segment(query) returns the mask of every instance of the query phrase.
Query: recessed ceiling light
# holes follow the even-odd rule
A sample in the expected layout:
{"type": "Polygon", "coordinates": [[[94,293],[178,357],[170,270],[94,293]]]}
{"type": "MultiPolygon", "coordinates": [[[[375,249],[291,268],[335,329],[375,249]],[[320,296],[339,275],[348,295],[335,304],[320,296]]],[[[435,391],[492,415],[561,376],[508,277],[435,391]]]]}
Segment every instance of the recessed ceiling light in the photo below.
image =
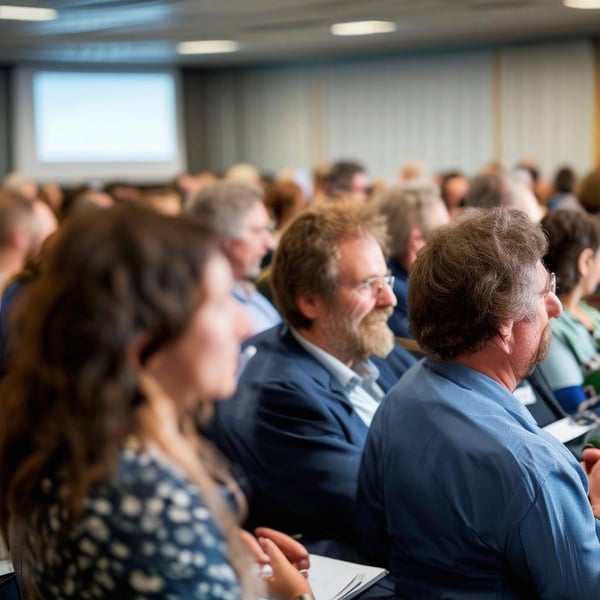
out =
{"type": "Polygon", "coordinates": [[[0,19],[11,20],[42,21],[53,20],[57,18],[58,14],[56,10],[52,9],[20,6],[0,5],[0,19]]]}
{"type": "Polygon", "coordinates": [[[389,21],[382,21],[373,20],[369,21],[363,21],[336,23],[331,26],[330,30],[333,35],[341,36],[364,35],[378,34],[392,32],[396,30],[396,24],[389,21]]]}
{"type": "Polygon", "coordinates": [[[234,52],[238,50],[239,46],[237,42],[229,40],[207,40],[203,41],[192,41],[182,42],[177,45],[177,52],[180,54],[214,54],[234,52]]]}
{"type": "Polygon", "coordinates": [[[563,0],[563,4],[568,7],[572,8],[583,9],[600,9],[600,0],[563,0]]]}

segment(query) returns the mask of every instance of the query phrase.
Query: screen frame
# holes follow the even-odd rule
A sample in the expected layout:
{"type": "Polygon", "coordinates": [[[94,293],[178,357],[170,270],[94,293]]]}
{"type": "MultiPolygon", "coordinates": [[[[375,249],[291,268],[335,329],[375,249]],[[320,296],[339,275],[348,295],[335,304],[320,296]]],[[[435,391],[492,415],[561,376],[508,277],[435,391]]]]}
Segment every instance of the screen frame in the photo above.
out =
{"type": "Polygon", "coordinates": [[[13,130],[15,170],[22,172],[38,182],[53,181],[65,185],[81,185],[90,182],[100,182],[125,181],[130,183],[155,184],[173,180],[178,175],[186,172],[187,168],[181,77],[179,71],[169,68],[142,67],[130,68],[110,66],[105,67],[40,65],[17,66],[14,73],[13,98],[14,113],[13,130]],[[174,159],[163,161],[135,162],[131,161],[105,162],[40,162],[36,155],[35,122],[33,88],[34,75],[41,72],[54,72],[100,74],[112,73],[119,74],[165,74],[173,79],[175,90],[175,110],[176,150],[174,159]]]}

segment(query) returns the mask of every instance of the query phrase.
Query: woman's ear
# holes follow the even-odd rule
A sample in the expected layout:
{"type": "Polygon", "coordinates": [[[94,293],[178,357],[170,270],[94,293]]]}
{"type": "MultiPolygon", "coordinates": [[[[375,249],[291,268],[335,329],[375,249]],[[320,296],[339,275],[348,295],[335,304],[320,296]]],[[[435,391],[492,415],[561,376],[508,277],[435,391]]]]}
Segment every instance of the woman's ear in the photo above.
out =
{"type": "Polygon", "coordinates": [[[590,248],[585,248],[580,254],[577,260],[577,266],[580,277],[584,278],[588,276],[592,271],[595,258],[595,252],[590,248]]]}
{"type": "Polygon", "coordinates": [[[126,357],[127,363],[135,369],[142,369],[145,365],[145,360],[143,360],[143,353],[149,341],[149,336],[146,334],[137,334],[133,341],[128,344],[125,355],[126,357]]]}

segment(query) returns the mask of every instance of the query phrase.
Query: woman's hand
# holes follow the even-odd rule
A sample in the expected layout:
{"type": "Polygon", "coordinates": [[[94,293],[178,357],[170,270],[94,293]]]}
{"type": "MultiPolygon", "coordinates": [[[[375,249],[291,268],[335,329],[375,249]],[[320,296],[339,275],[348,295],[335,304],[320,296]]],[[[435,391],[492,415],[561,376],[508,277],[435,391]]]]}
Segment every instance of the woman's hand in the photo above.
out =
{"type": "Polygon", "coordinates": [[[288,535],[276,530],[265,527],[259,527],[255,529],[255,535],[259,538],[265,538],[271,540],[295,567],[301,571],[307,572],[310,567],[309,553],[303,545],[288,535]]]}
{"type": "Polygon", "coordinates": [[[589,497],[595,517],[600,519],[600,449],[596,448],[587,448],[582,451],[583,467],[588,476],[589,484],[589,497]]]}
{"type": "Polygon", "coordinates": [[[287,557],[271,539],[265,537],[261,537],[257,540],[264,552],[269,558],[272,571],[272,575],[264,578],[269,595],[280,600],[291,600],[303,594],[312,594],[310,586],[304,574],[299,571],[289,560],[287,557]]]}
{"type": "Polygon", "coordinates": [[[291,600],[303,594],[312,594],[310,586],[306,578],[306,574],[310,565],[308,552],[300,543],[284,533],[268,528],[260,527],[255,530],[258,540],[249,532],[242,530],[240,534],[264,572],[263,579],[267,587],[269,595],[280,600],[291,600]]]}

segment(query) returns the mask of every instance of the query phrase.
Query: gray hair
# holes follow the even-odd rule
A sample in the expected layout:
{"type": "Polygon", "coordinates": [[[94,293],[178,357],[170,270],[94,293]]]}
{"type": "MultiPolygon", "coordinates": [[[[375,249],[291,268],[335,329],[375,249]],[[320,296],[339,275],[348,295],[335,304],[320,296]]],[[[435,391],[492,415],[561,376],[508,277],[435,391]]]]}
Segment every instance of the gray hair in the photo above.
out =
{"type": "Polygon", "coordinates": [[[431,182],[421,180],[393,186],[382,193],[376,201],[376,205],[386,218],[390,240],[390,255],[402,265],[405,261],[407,252],[410,232],[417,228],[422,230],[424,236],[427,240],[440,223],[435,222],[435,209],[445,210],[445,205],[440,195],[439,187],[431,182]]]}
{"type": "Polygon", "coordinates": [[[243,233],[245,216],[256,204],[263,201],[263,190],[259,187],[246,184],[230,182],[218,182],[204,188],[185,203],[184,211],[191,214],[198,219],[205,225],[213,229],[222,240],[239,239],[243,233]]]}

